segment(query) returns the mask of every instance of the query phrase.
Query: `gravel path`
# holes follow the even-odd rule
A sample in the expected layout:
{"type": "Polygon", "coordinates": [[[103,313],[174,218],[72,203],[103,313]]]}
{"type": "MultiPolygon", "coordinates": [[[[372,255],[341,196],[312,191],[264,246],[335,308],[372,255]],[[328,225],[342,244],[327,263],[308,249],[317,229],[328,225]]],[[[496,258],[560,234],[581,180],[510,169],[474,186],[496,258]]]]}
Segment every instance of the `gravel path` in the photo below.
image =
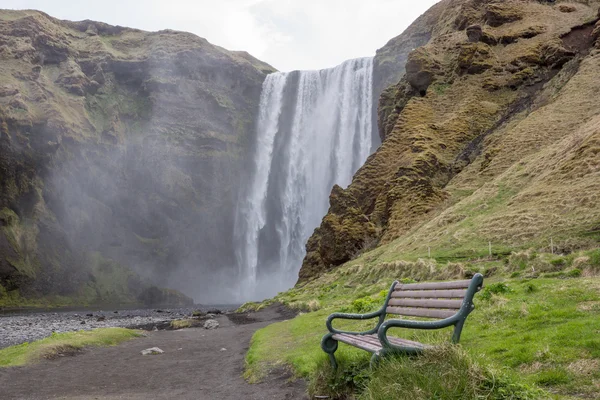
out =
{"type": "MultiPolygon", "coordinates": [[[[161,326],[172,320],[190,316],[196,308],[183,308],[181,309],[166,309],[162,310],[144,309],[97,311],[32,312],[0,314],[0,348],[41,339],[49,336],[54,332],[58,333],[107,327],[145,327],[151,329],[153,325],[161,326]]],[[[218,308],[226,310],[226,306],[218,308]]]]}
{"type": "Polygon", "coordinates": [[[247,384],[242,377],[245,356],[252,334],[258,329],[275,321],[292,317],[284,310],[274,306],[246,316],[222,315],[217,317],[221,327],[214,330],[196,328],[173,331],[160,331],[148,332],[146,337],[132,340],[115,347],[91,348],[73,357],[64,357],[53,360],[46,360],[31,366],[0,369],[0,399],[43,400],[47,399],[84,400],[98,399],[109,400],[123,399],[138,400],[144,399],[247,400],[271,399],[276,400],[307,399],[304,381],[292,381],[287,373],[281,370],[260,384],[247,384]],[[142,356],[140,351],[156,346],[163,350],[163,355],[142,356]]]}

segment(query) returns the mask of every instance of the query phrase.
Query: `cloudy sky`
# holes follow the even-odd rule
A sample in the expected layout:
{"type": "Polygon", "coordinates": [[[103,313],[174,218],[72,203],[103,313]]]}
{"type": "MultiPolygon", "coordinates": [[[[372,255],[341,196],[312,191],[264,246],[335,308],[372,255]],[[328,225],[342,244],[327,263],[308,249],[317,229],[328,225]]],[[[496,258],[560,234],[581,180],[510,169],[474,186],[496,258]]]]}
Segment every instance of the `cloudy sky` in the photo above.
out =
{"type": "Polygon", "coordinates": [[[88,19],[153,31],[167,28],[192,32],[230,50],[243,50],[283,71],[298,69],[317,69],[335,66],[347,59],[372,55],[390,39],[398,35],[415,19],[439,0],[106,0],[98,1],[76,0],[0,0],[0,8],[26,9],[38,9],[60,19],[79,20],[88,19]]]}

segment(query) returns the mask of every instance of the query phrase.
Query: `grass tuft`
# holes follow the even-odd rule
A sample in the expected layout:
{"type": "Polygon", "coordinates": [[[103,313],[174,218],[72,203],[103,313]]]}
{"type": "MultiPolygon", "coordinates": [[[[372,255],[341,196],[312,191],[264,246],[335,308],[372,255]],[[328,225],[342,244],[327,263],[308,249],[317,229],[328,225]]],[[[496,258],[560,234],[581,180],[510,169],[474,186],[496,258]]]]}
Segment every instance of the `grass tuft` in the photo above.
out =
{"type": "Polygon", "coordinates": [[[85,347],[92,346],[113,346],[121,343],[141,336],[141,333],[133,330],[122,328],[102,328],[90,331],[82,331],[62,333],[54,333],[49,337],[35,342],[29,343],[28,342],[18,345],[0,349],[0,367],[9,367],[20,366],[36,362],[42,359],[52,359],[68,355],[72,355],[80,351],[85,347]]]}

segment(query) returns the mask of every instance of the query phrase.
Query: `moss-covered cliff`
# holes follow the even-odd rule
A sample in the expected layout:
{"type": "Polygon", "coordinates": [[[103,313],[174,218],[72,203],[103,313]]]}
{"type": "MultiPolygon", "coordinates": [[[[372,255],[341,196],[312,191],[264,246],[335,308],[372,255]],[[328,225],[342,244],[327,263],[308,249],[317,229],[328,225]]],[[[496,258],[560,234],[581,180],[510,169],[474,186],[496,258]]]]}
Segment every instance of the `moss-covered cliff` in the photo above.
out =
{"type": "MultiPolygon", "coordinates": [[[[597,199],[600,187],[600,105],[598,100],[600,64],[598,1],[557,2],[515,0],[443,0],[417,22],[421,31],[432,35],[427,44],[410,52],[402,80],[384,90],[380,100],[378,117],[383,144],[358,172],[348,189],[334,188],[330,211],[308,242],[300,279],[305,280],[352,259],[364,251],[379,247],[368,255],[372,262],[427,255],[429,247],[440,253],[469,257],[487,253],[489,241],[495,249],[548,248],[551,239],[562,252],[598,245],[600,222],[600,204],[597,199]]],[[[408,42],[415,29],[410,29],[394,42],[408,42]]],[[[391,42],[377,56],[398,52],[391,42]]]]}
{"type": "Polygon", "coordinates": [[[251,142],[263,79],[273,68],[242,52],[229,52],[191,34],[173,31],[146,32],[89,21],[78,22],[60,21],[37,11],[0,11],[0,297],[59,295],[84,298],[90,301],[134,301],[149,281],[168,287],[174,278],[190,285],[177,287],[193,294],[210,287],[209,274],[203,282],[185,280],[188,271],[201,266],[233,265],[230,237],[233,224],[231,213],[236,200],[239,173],[251,142]]]}

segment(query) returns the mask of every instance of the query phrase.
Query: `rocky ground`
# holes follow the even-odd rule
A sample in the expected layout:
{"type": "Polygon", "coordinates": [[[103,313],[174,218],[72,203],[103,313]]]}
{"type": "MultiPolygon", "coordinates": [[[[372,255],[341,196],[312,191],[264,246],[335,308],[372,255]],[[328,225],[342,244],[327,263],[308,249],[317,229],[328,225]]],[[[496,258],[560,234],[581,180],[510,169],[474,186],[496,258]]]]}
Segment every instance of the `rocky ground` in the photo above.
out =
{"type": "MultiPolygon", "coordinates": [[[[41,339],[49,336],[54,332],[64,332],[82,330],[89,330],[97,328],[115,327],[139,328],[148,330],[157,329],[162,329],[169,326],[171,320],[180,319],[186,317],[190,317],[197,308],[179,308],[177,309],[146,309],[116,310],[84,311],[38,312],[25,312],[5,314],[0,314],[0,348],[41,339]]],[[[226,311],[228,307],[220,306],[217,310],[226,311]]]]}
{"type": "Polygon", "coordinates": [[[44,360],[35,365],[0,369],[0,386],[2,390],[2,399],[112,399],[220,399],[269,399],[278,400],[307,398],[305,383],[301,380],[293,380],[288,372],[282,370],[274,371],[260,384],[249,384],[243,379],[244,359],[251,337],[255,331],[275,321],[291,318],[295,314],[281,307],[271,306],[256,313],[219,315],[215,318],[219,323],[219,328],[210,330],[195,328],[172,331],[150,331],[143,337],[112,347],[87,349],[71,357],[62,357],[52,360],[44,360]],[[142,355],[142,350],[158,347],[162,353],[154,355],[142,355]]]}

